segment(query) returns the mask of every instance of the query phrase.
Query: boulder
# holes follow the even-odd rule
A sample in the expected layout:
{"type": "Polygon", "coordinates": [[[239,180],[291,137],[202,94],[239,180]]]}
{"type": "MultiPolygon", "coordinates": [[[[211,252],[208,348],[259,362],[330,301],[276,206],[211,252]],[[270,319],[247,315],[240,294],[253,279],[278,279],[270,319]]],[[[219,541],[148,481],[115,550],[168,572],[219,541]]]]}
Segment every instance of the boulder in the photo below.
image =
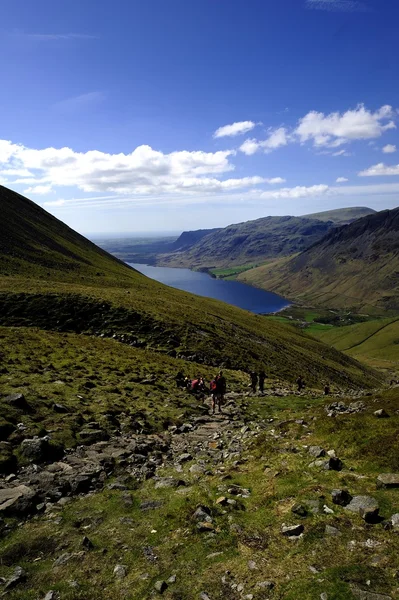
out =
{"type": "Polygon", "coordinates": [[[193,520],[199,522],[206,522],[211,523],[212,521],[211,512],[209,508],[205,506],[199,506],[193,514],[192,517],[193,520]]]}
{"type": "Polygon", "coordinates": [[[61,414],[66,414],[70,412],[68,408],[62,404],[56,403],[55,404],[54,402],[53,407],[54,412],[61,414]]]}
{"type": "Polygon", "coordinates": [[[287,537],[291,537],[298,536],[302,534],[304,530],[304,526],[301,524],[299,525],[287,526],[283,525],[281,529],[282,534],[287,537]]]}
{"type": "Polygon", "coordinates": [[[29,413],[33,412],[32,408],[26,400],[24,395],[21,393],[15,393],[5,397],[4,401],[11,406],[24,412],[29,413]]]}
{"type": "Polygon", "coordinates": [[[355,496],[351,501],[345,508],[345,509],[358,514],[367,522],[374,522],[378,519],[379,513],[379,509],[378,502],[373,498],[369,496],[355,496]]]}
{"type": "Polygon", "coordinates": [[[399,531],[399,513],[393,514],[390,520],[392,527],[394,531],[399,531]]]}
{"type": "Polygon", "coordinates": [[[6,591],[8,591],[14,588],[18,585],[25,582],[27,578],[25,571],[19,566],[15,567],[14,572],[10,579],[7,580],[5,584],[4,589],[6,591]]]}
{"type": "Polygon", "coordinates": [[[332,500],[334,504],[342,506],[347,506],[351,501],[353,497],[351,495],[348,490],[344,489],[334,489],[332,492],[332,500]]]}
{"type": "Polygon", "coordinates": [[[24,485],[21,485],[13,488],[0,489],[0,516],[24,516],[35,511],[36,499],[36,492],[32,489],[24,485]]]}
{"type": "Polygon", "coordinates": [[[325,456],[326,454],[325,450],[319,446],[310,446],[309,449],[309,454],[315,458],[317,459],[318,458],[325,456]]]}
{"type": "Polygon", "coordinates": [[[109,435],[106,431],[99,429],[87,429],[80,431],[79,436],[81,443],[87,445],[91,445],[102,441],[106,441],[109,439],[109,435]]]}
{"type": "Polygon", "coordinates": [[[124,565],[119,564],[117,565],[116,565],[113,571],[114,577],[117,579],[122,579],[126,577],[127,573],[127,567],[124,565]]]}
{"type": "Polygon", "coordinates": [[[192,455],[188,453],[183,453],[177,458],[176,462],[180,464],[192,460],[192,455]]]}
{"type": "Polygon", "coordinates": [[[327,536],[334,537],[338,537],[342,535],[342,533],[336,528],[332,526],[328,525],[326,525],[325,530],[325,535],[327,536]]]}
{"type": "Polygon", "coordinates": [[[160,580],[154,584],[154,588],[158,593],[163,594],[166,590],[168,587],[168,583],[167,585],[166,581],[160,580]]]}
{"type": "Polygon", "coordinates": [[[39,463],[45,461],[51,457],[51,447],[49,443],[49,437],[47,436],[42,437],[42,438],[35,436],[36,437],[23,440],[20,447],[21,453],[23,456],[31,461],[39,463]]]}
{"type": "Polygon", "coordinates": [[[330,457],[328,461],[325,462],[324,468],[327,470],[341,471],[343,468],[343,464],[341,460],[337,457],[330,457]]]}
{"type": "Polygon", "coordinates": [[[377,488],[388,488],[386,489],[395,488],[399,488],[399,474],[389,473],[387,474],[380,474],[377,478],[377,488]]]}
{"type": "Polygon", "coordinates": [[[185,486],[186,485],[184,481],[179,479],[177,479],[170,477],[164,477],[158,479],[155,484],[155,489],[166,488],[177,488],[181,486],[185,486]]]}
{"type": "Polygon", "coordinates": [[[306,517],[308,513],[307,508],[301,504],[296,504],[291,508],[291,512],[301,517],[306,517]]]}
{"type": "Polygon", "coordinates": [[[359,588],[356,585],[352,584],[350,586],[352,594],[357,600],[392,600],[392,597],[387,595],[378,593],[372,592],[368,590],[363,590],[359,588]]]}
{"type": "Polygon", "coordinates": [[[374,412],[374,416],[375,416],[378,418],[388,418],[389,416],[389,414],[383,409],[379,409],[374,412]]]}

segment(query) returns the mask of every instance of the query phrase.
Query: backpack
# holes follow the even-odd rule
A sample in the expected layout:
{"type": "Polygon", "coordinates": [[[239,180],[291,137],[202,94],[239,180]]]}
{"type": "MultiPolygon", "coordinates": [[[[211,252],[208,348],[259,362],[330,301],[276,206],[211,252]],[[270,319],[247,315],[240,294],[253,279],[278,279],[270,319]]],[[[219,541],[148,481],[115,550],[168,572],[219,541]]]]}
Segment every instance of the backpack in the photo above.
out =
{"type": "Polygon", "coordinates": [[[217,389],[217,383],[215,379],[210,382],[210,390],[213,391],[217,389]]]}

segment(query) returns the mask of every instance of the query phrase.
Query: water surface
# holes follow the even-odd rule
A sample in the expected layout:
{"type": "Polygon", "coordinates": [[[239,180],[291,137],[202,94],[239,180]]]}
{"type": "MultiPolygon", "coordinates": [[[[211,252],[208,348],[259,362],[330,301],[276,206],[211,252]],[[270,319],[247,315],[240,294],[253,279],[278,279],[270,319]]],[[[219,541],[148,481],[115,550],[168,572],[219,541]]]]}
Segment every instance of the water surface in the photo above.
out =
{"type": "Polygon", "coordinates": [[[149,277],[166,285],[198,295],[216,299],[259,314],[265,314],[275,312],[287,307],[290,303],[285,299],[273,293],[262,290],[237,281],[211,278],[208,274],[181,268],[157,267],[133,263],[128,263],[138,271],[149,277]]]}

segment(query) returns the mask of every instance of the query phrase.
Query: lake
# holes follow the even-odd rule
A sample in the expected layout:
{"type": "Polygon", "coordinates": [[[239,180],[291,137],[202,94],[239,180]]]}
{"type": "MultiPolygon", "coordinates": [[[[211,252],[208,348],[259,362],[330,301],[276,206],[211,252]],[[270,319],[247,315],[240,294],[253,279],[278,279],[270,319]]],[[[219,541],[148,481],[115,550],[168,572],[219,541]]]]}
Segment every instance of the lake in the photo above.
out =
{"type": "Polygon", "coordinates": [[[128,264],[145,275],[163,284],[201,296],[217,299],[258,314],[265,314],[278,311],[290,305],[289,301],[273,293],[256,288],[237,281],[218,279],[213,278],[205,273],[182,268],[157,267],[133,263],[128,264]]]}

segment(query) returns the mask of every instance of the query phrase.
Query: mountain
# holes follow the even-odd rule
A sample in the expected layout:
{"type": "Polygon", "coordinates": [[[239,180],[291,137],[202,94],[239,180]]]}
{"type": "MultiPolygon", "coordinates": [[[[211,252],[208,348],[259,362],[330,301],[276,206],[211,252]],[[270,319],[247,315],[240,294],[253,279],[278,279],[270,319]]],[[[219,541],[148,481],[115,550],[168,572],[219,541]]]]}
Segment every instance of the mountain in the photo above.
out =
{"type": "Polygon", "coordinates": [[[399,311],[399,208],[366,216],[348,225],[333,229],[324,238],[296,257],[273,262],[240,275],[240,279],[254,285],[260,286],[272,291],[276,291],[290,298],[320,306],[339,308],[352,308],[369,312],[399,311]]]}
{"type": "Polygon", "coordinates": [[[374,214],[378,211],[365,207],[350,207],[348,208],[344,208],[321,212],[304,215],[304,217],[309,218],[315,219],[323,221],[332,221],[336,225],[343,225],[348,224],[358,219],[371,214],[374,214]]]}
{"type": "MultiPolygon", "coordinates": [[[[203,236],[188,249],[176,247],[174,252],[158,256],[157,262],[162,265],[169,266],[184,266],[193,268],[204,267],[208,268],[217,267],[226,267],[238,265],[252,265],[270,258],[289,255],[300,252],[312,245],[337,225],[347,222],[374,211],[366,208],[343,209],[299,217],[288,216],[276,217],[268,217],[229,226],[203,236]]],[[[189,232],[191,240],[195,232],[189,232]]]]}
{"type": "Polygon", "coordinates": [[[220,231],[220,228],[215,228],[213,229],[205,229],[190,231],[186,231],[182,233],[176,241],[171,244],[170,251],[179,251],[186,250],[190,248],[199,242],[205,237],[220,231]]]}
{"type": "Polygon", "coordinates": [[[350,386],[363,385],[366,379],[370,386],[379,377],[351,359],[302,333],[278,323],[270,323],[262,317],[211,299],[201,298],[160,284],[142,275],[97,247],[27,199],[5,188],[0,188],[0,211],[2,215],[0,234],[0,325],[37,327],[58,332],[72,332],[113,338],[129,345],[162,353],[201,364],[246,370],[264,365],[269,372],[289,381],[295,380],[299,370],[312,382],[316,383],[325,378],[350,386]]]}

